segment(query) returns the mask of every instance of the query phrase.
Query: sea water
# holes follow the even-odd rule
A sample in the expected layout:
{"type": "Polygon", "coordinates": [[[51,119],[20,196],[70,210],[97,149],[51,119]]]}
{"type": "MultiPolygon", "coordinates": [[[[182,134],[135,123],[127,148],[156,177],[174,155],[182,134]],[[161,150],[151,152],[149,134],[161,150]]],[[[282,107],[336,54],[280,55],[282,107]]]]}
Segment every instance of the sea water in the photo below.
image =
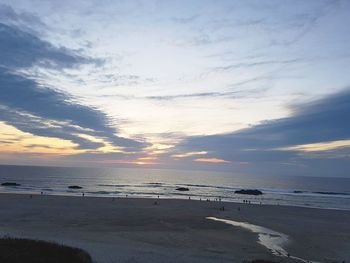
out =
{"type": "Polygon", "coordinates": [[[223,201],[234,202],[241,202],[246,199],[252,203],[301,206],[321,208],[350,210],[350,178],[329,178],[321,177],[289,176],[243,175],[226,172],[153,169],[125,168],[79,168],[0,165],[0,183],[9,182],[16,182],[21,186],[0,186],[0,192],[41,193],[55,195],[78,195],[108,197],[139,197],[160,198],[195,199],[214,200],[219,198],[223,201]],[[236,194],[235,191],[241,189],[257,189],[262,191],[264,195],[254,196],[236,194]],[[67,188],[71,185],[80,185],[82,189],[74,190],[67,188]],[[182,192],[175,189],[179,187],[187,187],[189,191],[182,192]]]}

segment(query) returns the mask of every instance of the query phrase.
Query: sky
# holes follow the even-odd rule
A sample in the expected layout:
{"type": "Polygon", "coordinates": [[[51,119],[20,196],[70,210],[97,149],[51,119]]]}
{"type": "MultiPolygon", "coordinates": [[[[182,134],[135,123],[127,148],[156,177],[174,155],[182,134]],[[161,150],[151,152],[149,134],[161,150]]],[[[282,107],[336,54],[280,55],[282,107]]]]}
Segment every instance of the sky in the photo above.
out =
{"type": "Polygon", "coordinates": [[[168,1],[138,0],[116,1],[78,0],[74,1],[0,0],[0,164],[112,167],[140,167],[215,170],[251,174],[295,175],[349,177],[350,161],[350,49],[350,2],[338,0],[282,1],[277,0],[217,1],[168,1]]]}

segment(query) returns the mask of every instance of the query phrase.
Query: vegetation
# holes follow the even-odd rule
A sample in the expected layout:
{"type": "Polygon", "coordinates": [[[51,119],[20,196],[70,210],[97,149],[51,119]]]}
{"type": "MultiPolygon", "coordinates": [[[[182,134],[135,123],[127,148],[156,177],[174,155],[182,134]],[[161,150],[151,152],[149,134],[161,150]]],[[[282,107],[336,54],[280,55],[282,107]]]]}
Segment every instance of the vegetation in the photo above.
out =
{"type": "Polygon", "coordinates": [[[0,238],[0,262],[9,263],[63,263],[91,263],[93,262],[89,254],[84,251],[80,249],[57,244],[43,241],[33,240],[28,239],[8,238],[0,238]]]}

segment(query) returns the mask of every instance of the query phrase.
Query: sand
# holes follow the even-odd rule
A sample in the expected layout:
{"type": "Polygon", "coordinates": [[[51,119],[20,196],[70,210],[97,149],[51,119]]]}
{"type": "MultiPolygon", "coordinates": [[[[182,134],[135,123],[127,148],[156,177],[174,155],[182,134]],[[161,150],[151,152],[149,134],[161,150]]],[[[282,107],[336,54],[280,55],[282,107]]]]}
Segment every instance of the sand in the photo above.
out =
{"type": "Polygon", "coordinates": [[[293,259],[275,256],[266,248],[257,242],[258,238],[256,234],[245,229],[206,219],[207,216],[238,221],[262,226],[288,235],[289,241],[285,248],[291,255],[318,262],[350,262],[350,211],[331,210],[295,207],[198,201],[194,200],[157,200],[159,204],[155,205],[155,199],[109,198],[52,196],[46,195],[34,195],[32,199],[28,195],[14,194],[0,194],[0,234],[5,235],[32,238],[53,241],[85,249],[97,263],[136,262],[240,262],[244,260],[261,259],[273,260],[277,262],[300,262],[293,259]],[[219,210],[224,205],[225,211],[219,210]]]}

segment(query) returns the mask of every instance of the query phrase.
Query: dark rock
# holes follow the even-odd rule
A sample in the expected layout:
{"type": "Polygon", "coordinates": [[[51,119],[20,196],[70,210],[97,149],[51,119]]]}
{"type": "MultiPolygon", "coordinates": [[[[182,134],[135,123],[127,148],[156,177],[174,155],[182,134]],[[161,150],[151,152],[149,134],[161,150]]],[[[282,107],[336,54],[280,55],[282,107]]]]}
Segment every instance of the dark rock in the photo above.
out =
{"type": "Polygon", "coordinates": [[[303,191],[296,190],[294,191],[292,192],[294,193],[303,193],[303,191]]]}
{"type": "Polygon", "coordinates": [[[82,189],[83,187],[75,185],[71,185],[73,186],[69,186],[68,188],[71,189],[82,189]]]}
{"type": "Polygon", "coordinates": [[[20,184],[12,182],[6,182],[1,184],[3,186],[20,186],[20,184]]]}
{"type": "Polygon", "coordinates": [[[175,189],[178,191],[189,191],[189,188],[184,187],[180,187],[175,189]]]}
{"type": "Polygon", "coordinates": [[[328,195],[348,195],[350,194],[338,192],[326,192],[318,191],[320,192],[315,192],[313,193],[328,195]]]}
{"type": "Polygon", "coordinates": [[[255,189],[243,189],[241,190],[236,190],[235,193],[238,194],[253,195],[260,195],[264,194],[259,190],[255,189]]]}

